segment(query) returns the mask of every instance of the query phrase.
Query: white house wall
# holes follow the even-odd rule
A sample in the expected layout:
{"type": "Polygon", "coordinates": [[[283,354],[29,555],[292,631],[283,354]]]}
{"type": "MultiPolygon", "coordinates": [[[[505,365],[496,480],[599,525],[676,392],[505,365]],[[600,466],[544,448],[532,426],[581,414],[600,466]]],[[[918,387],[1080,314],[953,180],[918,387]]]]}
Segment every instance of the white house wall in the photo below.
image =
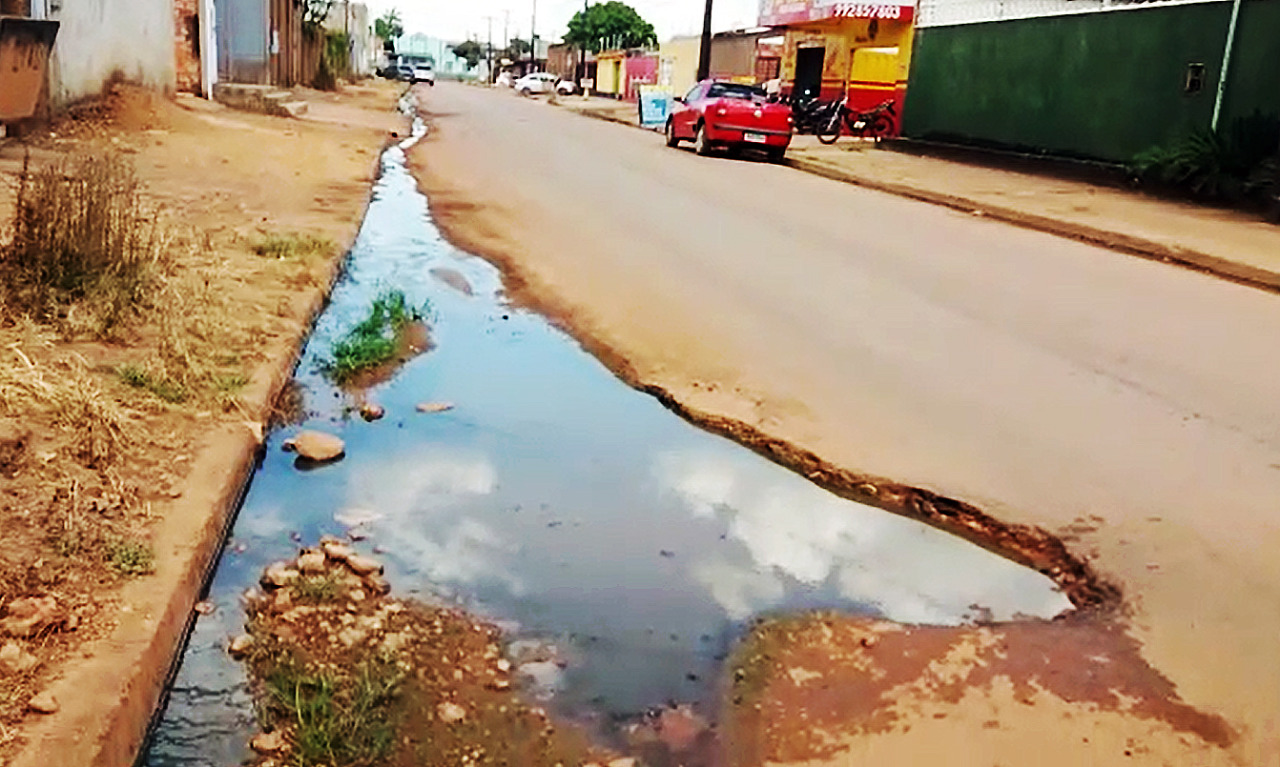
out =
{"type": "Polygon", "coordinates": [[[1077,14],[1126,11],[1152,7],[1207,2],[1228,2],[1229,0],[983,0],[918,0],[916,27],[923,28],[1077,14]]]}
{"type": "Polygon", "coordinates": [[[51,60],[51,98],[55,104],[65,104],[101,92],[105,84],[116,74],[128,81],[171,91],[175,86],[175,24],[172,0],[45,0],[41,4],[48,18],[60,21],[60,27],[51,60]]]}

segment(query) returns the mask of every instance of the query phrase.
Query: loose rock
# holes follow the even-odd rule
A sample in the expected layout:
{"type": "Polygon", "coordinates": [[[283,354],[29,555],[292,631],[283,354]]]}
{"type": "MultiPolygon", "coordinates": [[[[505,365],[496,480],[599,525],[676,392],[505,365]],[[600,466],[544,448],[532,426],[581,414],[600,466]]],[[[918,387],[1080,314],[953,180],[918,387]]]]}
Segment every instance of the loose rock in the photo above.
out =
{"type": "Polygon", "coordinates": [[[332,541],[327,540],[322,542],[321,547],[324,555],[333,560],[339,562],[346,562],[356,553],[350,547],[336,540],[332,541]]]}
{"type": "Polygon", "coordinates": [[[253,646],[255,641],[251,635],[243,634],[232,639],[228,646],[228,652],[234,658],[241,658],[245,656],[253,646]]]}
{"type": "Polygon", "coordinates": [[[32,597],[15,600],[9,604],[7,616],[0,621],[0,632],[20,637],[30,637],[63,621],[55,598],[51,596],[44,597],[32,597]]]}
{"type": "Polygon", "coordinates": [[[359,412],[362,418],[366,421],[370,422],[378,420],[385,416],[385,408],[375,403],[365,403],[360,406],[359,412]]]}
{"type": "Polygon", "coordinates": [[[28,708],[32,711],[42,714],[52,714],[57,712],[60,708],[60,704],[52,694],[46,691],[32,697],[28,703],[28,708]]]}
{"type": "Polygon", "coordinates": [[[390,582],[381,574],[374,573],[365,577],[363,582],[365,587],[371,592],[377,595],[384,595],[390,592],[391,588],[390,582]]]}
{"type": "Polygon", "coordinates": [[[204,600],[194,604],[194,611],[200,615],[210,615],[215,611],[216,607],[212,601],[204,600]]]}
{"type": "Polygon", "coordinates": [[[263,754],[270,754],[279,753],[285,750],[288,744],[283,735],[280,731],[274,731],[270,733],[260,733],[253,738],[250,743],[250,747],[256,752],[263,754]]]}
{"type": "Polygon", "coordinates": [[[285,440],[282,447],[285,451],[293,451],[303,458],[316,462],[325,462],[335,460],[343,455],[345,451],[345,444],[341,439],[335,436],[315,431],[303,431],[292,438],[285,440]]]}
{"type": "Polygon", "coordinates": [[[441,721],[452,724],[462,721],[466,718],[467,712],[465,708],[455,703],[446,701],[441,703],[437,706],[437,714],[441,721]]]}
{"type": "Polygon", "coordinates": [[[365,576],[376,573],[380,575],[383,571],[383,565],[376,560],[359,555],[351,555],[346,560],[347,565],[356,575],[365,576]]]}
{"type": "Polygon", "coordinates": [[[9,642],[0,648],[0,670],[9,675],[23,673],[35,667],[39,662],[35,655],[28,652],[15,642],[9,642]]]}
{"type": "Polygon", "coordinates": [[[314,575],[323,573],[326,568],[326,556],[324,552],[320,551],[309,551],[299,556],[297,563],[297,568],[302,574],[314,575]]]}
{"type": "Polygon", "coordinates": [[[268,567],[261,579],[261,584],[266,588],[277,589],[292,584],[299,576],[298,570],[292,568],[285,562],[276,562],[268,567]]]}
{"type": "Polygon", "coordinates": [[[451,410],[455,407],[452,403],[438,402],[420,403],[416,409],[420,412],[429,414],[446,412],[451,410]]]}

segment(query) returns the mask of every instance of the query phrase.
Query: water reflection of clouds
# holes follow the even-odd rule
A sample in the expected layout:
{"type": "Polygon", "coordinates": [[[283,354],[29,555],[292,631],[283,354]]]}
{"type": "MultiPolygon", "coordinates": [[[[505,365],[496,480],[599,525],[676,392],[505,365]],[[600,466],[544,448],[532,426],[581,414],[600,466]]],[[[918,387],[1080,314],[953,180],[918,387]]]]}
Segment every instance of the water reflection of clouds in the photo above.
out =
{"type": "Polygon", "coordinates": [[[660,457],[656,469],[660,481],[684,501],[694,516],[720,518],[727,527],[727,536],[747,553],[742,562],[719,554],[706,556],[692,566],[691,575],[704,585],[731,618],[738,619],[780,606],[787,594],[799,587],[833,592],[849,602],[873,605],[888,617],[906,623],[953,624],[964,620],[975,603],[990,609],[996,619],[1009,619],[1019,614],[1049,617],[1070,606],[1046,578],[961,540],[911,520],[841,499],[792,474],[759,464],[754,458],[745,461],[686,452],[660,457]]]}
{"type": "Polygon", "coordinates": [[[401,458],[392,458],[352,475],[346,494],[349,505],[374,509],[382,516],[371,528],[392,557],[405,568],[424,575],[431,583],[455,585],[497,581],[517,595],[524,591],[521,581],[505,567],[504,560],[517,549],[488,524],[465,514],[470,501],[492,494],[497,487],[497,470],[486,455],[429,446],[401,458]]]}

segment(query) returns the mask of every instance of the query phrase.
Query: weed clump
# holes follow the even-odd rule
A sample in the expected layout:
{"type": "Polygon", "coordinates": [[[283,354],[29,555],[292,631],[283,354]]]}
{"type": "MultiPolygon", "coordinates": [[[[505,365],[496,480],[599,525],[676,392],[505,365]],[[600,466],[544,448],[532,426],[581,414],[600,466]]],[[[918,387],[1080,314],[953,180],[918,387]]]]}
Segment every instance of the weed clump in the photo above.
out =
{"type": "Polygon", "coordinates": [[[28,157],[19,178],[10,240],[0,249],[0,270],[7,302],[41,320],[61,319],[75,306],[86,306],[94,317],[94,330],[103,335],[149,300],[167,259],[166,246],[155,216],[144,204],[140,183],[131,164],[116,153],[78,154],[33,170],[28,157]]]}
{"type": "Polygon", "coordinates": [[[127,539],[115,539],[106,541],[105,556],[108,563],[118,574],[129,576],[143,575],[152,572],[154,568],[154,553],[151,547],[143,541],[127,539]]]}
{"type": "Polygon", "coordinates": [[[313,603],[335,601],[345,590],[338,578],[331,573],[327,574],[302,577],[294,584],[294,590],[299,600],[313,603]]]}
{"type": "Polygon", "coordinates": [[[379,295],[371,305],[368,316],[333,344],[329,358],[320,363],[320,370],[339,385],[349,383],[360,374],[390,363],[405,351],[405,334],[409,327],[422,321],[425,309],[417,309],[410,306],[404,293],[398,290],[389,290],[379,295]]]}
{"type": "Polygon", "coordinates": [[[263,236],[253,244],[252,250],[256,255],[280,260],[332,253],[335,247],[334,243],[327,238],[313,235],[301,235],[290,233],[281,234],[272,233],[263,236]]]}
{"type": "Polygon", "coordinates": [[[398,665],[380,658],[365,660],[349,673],[327,670],[310,672],[289,657],[273,666],[264,679],[266,715],[295,724],[293,761],[300,765],[368,765],[382,762],[390,755],[396,730],[391,707],[405,674],[398,665]]]}

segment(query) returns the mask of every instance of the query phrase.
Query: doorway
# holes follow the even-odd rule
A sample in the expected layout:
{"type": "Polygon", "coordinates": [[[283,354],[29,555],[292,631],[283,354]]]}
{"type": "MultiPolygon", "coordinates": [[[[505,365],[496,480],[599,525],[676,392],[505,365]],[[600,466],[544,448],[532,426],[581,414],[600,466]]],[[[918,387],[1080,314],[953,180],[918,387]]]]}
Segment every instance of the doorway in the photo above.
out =
{"type": "Polygon", "coordinates": [[[806,100],[817,98],[820,94],[825,55],[825,47],[806,47],[797,49],[794,88],[794,96],[799,99],[806,100]]]}

